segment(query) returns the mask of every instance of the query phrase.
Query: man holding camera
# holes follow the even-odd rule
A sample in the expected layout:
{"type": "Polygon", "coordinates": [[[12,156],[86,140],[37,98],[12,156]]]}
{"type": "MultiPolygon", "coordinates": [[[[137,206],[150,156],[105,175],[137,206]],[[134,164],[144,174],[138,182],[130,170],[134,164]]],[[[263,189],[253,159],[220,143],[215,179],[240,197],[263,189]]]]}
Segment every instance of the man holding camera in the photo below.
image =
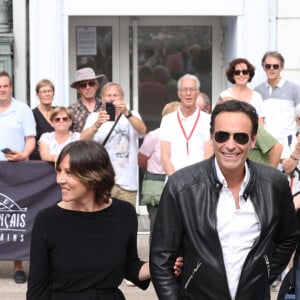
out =
{"type": "Polygon", "coordinates": [[[137,177],[137,159],[138,145],[137,141],[139,137],[143,137],[146,133],[147,129],[138,112],[129,111],[124,100],[124,92],[119,84],[112,82],[108,82],[102,87],[101,94],[102,106],[99,112],[95,112],[89,115],[85,124],[81,135],[81,139],[93,139],[105,145],[105,147],[109,154],[116,174],[115,181],[115,185],[112,191],[112,196],[124,200],[131,202],[135,207],[138,182],[137,177]]]}

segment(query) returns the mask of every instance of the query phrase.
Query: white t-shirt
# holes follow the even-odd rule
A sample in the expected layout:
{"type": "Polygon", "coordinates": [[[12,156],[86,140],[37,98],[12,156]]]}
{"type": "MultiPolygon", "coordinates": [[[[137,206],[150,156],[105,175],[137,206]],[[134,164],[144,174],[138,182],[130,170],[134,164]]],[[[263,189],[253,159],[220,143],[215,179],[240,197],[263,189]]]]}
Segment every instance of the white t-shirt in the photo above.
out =
{"type": "Polygon", "coordinates": [[[72,142],[80,139],[80,134],[79,132],[75,132],[71,133],[70,131],[70,137],[64,142],[60,144],[59,144],[55,138],[55,134],[54,130],[53,132],[47,132],[42,134],[39,140],[39,142],[43,142],[49,145],[49,154],[54,155],[59,155],[59,154],[64,147],[68,144],[72,142]]]}
{"type": "MultiPolygon", "coordinates": [[[[11,150],[23,151],[26,144],[25,137],[32,136],[36,136],[36,126],[34,118],[32,111],[27,104],[26,104],[13,98],[11,104],[4,112],[0,113],[0,149],[7,147],[13,149],[11,150]]],[[[0,150],[0,160],[8,160],[0,150]]]]}
{"type": "Polygon", "coordinates": [[[264,107],[266,115],[265,118],[265,124],[264,128],[275,138],[281,143],[285,142],[286,137],[293,134],[296,128],[295,115],[295,106],[300,103],[300,86],[294,83],[289,81],[282,78],[279,82],[276,87],[272,88],[267,81],[256,87],[255,90],[261,94],[263,99],[264,107]]]}
{"type": "MultiPolygon", "coordinates": [[[[255,107],[256,110],[259,117],[265,117],[264,104],[262,97],[259,93],[253,90],[252,96],[250,101],[248,103],[255,107]]],[[[233,92],[232,88],[229,88],[229,89],[222,91],[220,95],[221,98],[232,97],[230,98],[236,99],[236,97],[233,92]]],[[[238,98],[237,100],[239,100],[238,98]]]]}
{"type": "Polygon", "coordinates": [[[166,115],[162,119],[160,129],[160,137],[161,141],[166,141],[170,143],[171,161],[176,171],[177,170],[203,160],[204,158],[204,143],[210,139],[210,115],[202,111],[200,112],[200,116],[193,133],[188,142],[188,152],[187,149],[187,141],[178,120],[177,113],[178,113],[183,127],[187,136],[189,136],[193,128],[197,118],[199,110],[198,108],[190,117],[184,118],[179,107],[178,110],[166,115]]]}
{"type": "MultiPolygon", "coordinates": [[[[137,131],[133,128],[128,119],[123,114],[105,145],[105,147],[110,157],[115,173],[115,182],[125,190],[136,191],[138,188],[138,165],[137,161],[138,145],[138,138],[143,136],[139,136],[137,131]]],[[[107,121],[101,125],[94,136],[94,140],[101,143],[104,141],[114,123],[113,121],[107,121]]],[[[98,112],[94,112],[89,115],[86,122],[83,130],[92,126],[97,120],[98,116],[98,112]]],[[[141,119],[140,115],[137,112],[131,111],[133,115],[141,119]]]]}

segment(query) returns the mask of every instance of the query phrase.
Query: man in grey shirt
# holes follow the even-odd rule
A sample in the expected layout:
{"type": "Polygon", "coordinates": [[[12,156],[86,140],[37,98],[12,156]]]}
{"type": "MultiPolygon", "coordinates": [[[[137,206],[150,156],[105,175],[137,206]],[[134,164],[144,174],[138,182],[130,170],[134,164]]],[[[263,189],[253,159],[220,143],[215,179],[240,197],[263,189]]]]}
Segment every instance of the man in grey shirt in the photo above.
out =
{"type": "Polygon", "coordinates": [[[262,59],[262,65],[267,77],[267,81],[264,82],[256,87],[255,90],[260,93],[264,101],[265,121],[265,129],[275,137],[280,143],[285,143],[287,138],[295,133],[296,126],[294,117],[295,111],[295,107],[300,101],[300,86],[281,77],[281,73],[284,67],[284,58],[279,52],[273,51],[271,52],[266,52],[262,59]]]}

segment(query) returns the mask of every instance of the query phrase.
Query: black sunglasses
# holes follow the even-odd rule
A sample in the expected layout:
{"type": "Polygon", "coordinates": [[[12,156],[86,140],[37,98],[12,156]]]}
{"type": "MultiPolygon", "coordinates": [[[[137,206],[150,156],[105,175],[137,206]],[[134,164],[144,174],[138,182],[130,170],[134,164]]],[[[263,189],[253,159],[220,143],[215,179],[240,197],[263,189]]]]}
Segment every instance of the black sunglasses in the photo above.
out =
{"type": "Polygon", "coordinates": [[[249,74],[249,70],[245,69],[241,70],[235,70],[233,71],[234,75],[240,75],[242,73],[244,75],[245,75],[249,74]]]}
{"type": "Polygon", "coordinates": [[[86,88],[88,87],[86,86],[93,87],[96,85],[96,81],[91,81],[89,82],[84,82],[79,84],[80,87],[82,88],[86,88]]]}
{"type": "MultiPolygon", "coordinates": [[[[233,139],[239,144],[243,145],[247,144],[249,140],[249,136],[247,133],[239,132],[233,134],[233,139]]],[[[215,131],[214,137],[215,141],[219,143],[223,143],[229,140],[229,139],[231,135],[229,132],[221,131],[217,131],[216,133],[215,131]]]]}
{"type": "Polygon", "coordinates": [[[272,68],[275,70],[279,69],[280,65],[278,64],[266,64],[264,65],[265,69],[270,70],[272,68]]]}

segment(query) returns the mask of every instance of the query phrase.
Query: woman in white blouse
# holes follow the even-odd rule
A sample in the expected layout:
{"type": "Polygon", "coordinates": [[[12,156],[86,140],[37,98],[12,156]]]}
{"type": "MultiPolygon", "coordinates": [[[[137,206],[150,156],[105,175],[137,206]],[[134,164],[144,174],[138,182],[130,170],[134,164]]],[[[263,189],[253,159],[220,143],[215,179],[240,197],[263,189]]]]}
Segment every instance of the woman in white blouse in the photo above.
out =
{"type": "Polygon", "coordinates": [[[263,105],[263,101],[261,95],[257,92],[247,86],[247,84],[251,81],[255,74],[255,68],[247,59],[243,58],[238,58],[231,61],[226,71],[227,79],[234,85],[221,93],[219,98],[219,102],[234,99],[243,101],[247,102],[256,108],[259,118],[259,124],[263,126],[265,115],[263,105]]]}
{"type": "Polygon", "coordinates": [[[39,148],[41,159],[46,161],[55,163],[57,158],[63,147],[72,142],[80,139],[80,133],[76,132],[73,132],[69,130],[72,124],[72,113],[68,109],[64,107],[58,106],[52,112],[50,118],[54,131],[45,133],[40,137],[39,142],[39,148]]]}

